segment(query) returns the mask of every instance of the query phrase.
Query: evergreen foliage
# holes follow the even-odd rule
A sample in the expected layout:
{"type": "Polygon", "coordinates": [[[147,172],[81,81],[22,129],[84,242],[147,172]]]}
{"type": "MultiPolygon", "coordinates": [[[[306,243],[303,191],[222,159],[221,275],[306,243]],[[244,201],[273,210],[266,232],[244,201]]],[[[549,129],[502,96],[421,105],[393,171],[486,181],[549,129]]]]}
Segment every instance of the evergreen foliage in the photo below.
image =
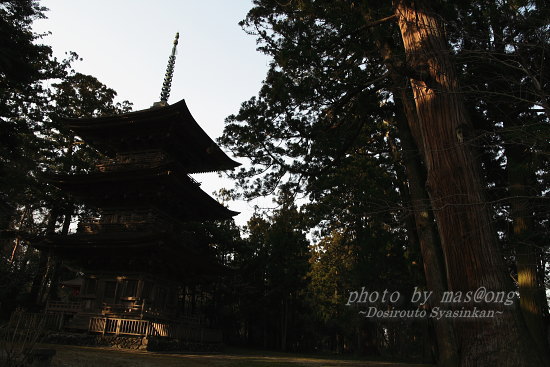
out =
{"type": "MultiPolygon", "coordinates": [[[[311,286],[318,301],[316,311],[327,322],[344,325],[340,293],[359,284],[385,286],[384,277],[404,287],[421,283],[411,264],[423,263],[428,286],[438,277],[430,272],[434,261],[446,260],[439,289],[462,287],[459,279],[491,278],[506,288],[504,278],[512,276],[520,293],[520,304],[531,335],[541,355],[547,354],[548,307],[544,296],[548,256],[548,119],[548,5],[538,1],[411,2],[319,1],[290,1],[258,0],[240,25],[258,40],[258,49],[273,58],[259,95],[243,103],[239,112],[227,118],[224,135],[218,140],[238,157],[248,158],[252,164],[233,174],[244,198],[273,193],[280,185],[306,197],[308,226],[319,231],[318,244],[312,260],[311,286]],[[509,276],[501,269],[478,268],[465,262],[453,269],[468,246],[451,247],[450,242],[479,234],[456,232],[440,214],[454,205],[476,206],[460,199],[460,182],[437,177],[441,161],[434,160],[426,139],[429,130],[418,129],[419,124],[435,121],[444,124],[427,104],[413,98],[412,90],[422,85],[440,95],[447,93],[441,81],[446,77],[457,87],[468,116],[450,137],[464,147],[473,168],[480,162],[481,182],[473,172],[464,174],[457,162],[453,172],[488,197],[477,213],[464,211],[459,221],[482,224],[482,236],[498,238],[509,268],[509,276]],[[431,34],[425,44],[413,39],[415,29],[431,34]],[[434,226],[429,252],[426,246],[426,226],[434,226]],[[447,48],[432,47],[443,32],[447,48]],[[422,17],[433,20],[432,29],[422,29],[422,17]],[[378,260],[375,254],[393,251],[396,256],[378,260]],[[491,225],[483,224],[484,209],[488,207],[491,225]],[[456,196],[437,197],[441,192],[452,193],[455,188],[456,196]],[[409,14],[418,21],[408,29],[409,14]],[[432,214],[438,216],[439,237],[432,214]],[[343,264],[331,257],[340,258],[347,255],[343,264]],[[374,262],[361,263],[365,256],[374,262]]],[[[440,362],[441,366],[470,365],[478,352],[498,347],[482,335],[491,333],[488,329],[444,331],[444,325],[435,325],[440,362]],[[480,338],[480,344],[471,348],[472,338],[480,338]],[[452,345],[463,351],[457,357],[452,345]],[[457,334],[457,342],[449,336],[457,334]]],[[[514,340],[529,340],[509,319],[500,333],[514,340]]],[[[535,364],[531,352],[503,351],[515,363],[535,364]]],[[[449,153],[439,155],[453,166],[453,146],[444,141],[449,153]]],[[[492,240],[484,241],[499,264],[492,240]]],[[[403,327],[401,337],[409,332],[403,327]]]]}
{"type": "Polygon", "coordinates": [[[74,172],[92,169],[92,157],[97,157],[97,152],[83,145],[59,124],[60,118],[73,117],[85,117],[125,112],[131,109],[130,102],[115,103],[116,92],[104,85],[95,78],[75,72],[70,65],[79,60],[77,53],[71,52],[66,60],[60,61],[53,57],[51,47],[39,43],[43,36],[32,32],[32,21],[43,17],[46,10],[35,1],[2,1],[0,5],[0,26],[2,31],[0,38],[0,125],[0,192],[1,290],[0,299],[3,315],[8,316],[17,305],[41,303],[48,294],[47,284],[54,288],[53,282],[58,281],[59,261],[43,252],[39,252],[28,246],[47,232],[68,231],[73,215],[78,214],[76,204],[63,196],[45,180],[44,173],[55,171],[74,172]]]}

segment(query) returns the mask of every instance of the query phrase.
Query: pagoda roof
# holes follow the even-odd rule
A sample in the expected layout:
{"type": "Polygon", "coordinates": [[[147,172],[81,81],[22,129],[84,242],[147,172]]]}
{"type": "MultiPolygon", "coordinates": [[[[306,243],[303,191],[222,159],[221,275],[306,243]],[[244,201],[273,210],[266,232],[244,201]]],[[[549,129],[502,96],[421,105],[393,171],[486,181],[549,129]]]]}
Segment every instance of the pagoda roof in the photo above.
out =
{"type": "Polygon", "coordinates": [[[191,114],[184,99],[174,104],[157,107],[153,107],[149,109],[121,114],[89,118],[70,118],[59,120],[63,124],[86,142],[104,154],[112,157],[119,153],[152,149],[161,149],[166,151],[187,167],[188,173],[194,173],[233,169],[240,165],[225,154],[219,147],[204,131],[195,120],[191,114]]]}
{"type": "Polygon", "coordinates": [[[131,208],[148,206],[153,207],[182,222],[223,219],[229,219],[239,213],[230,210],[205,193],[194,180],[171,164],[167,164],[154,167],[123,171],[100,172],[85,174],[57,174],[48,176],[48,181],[57,187],[98,208],[131,208]]]}
{"type": "Polygon", "coordinates": [[[103,235],[71,234],[67,236],[58,234],[46,236],[43,241],[33,244],[34,247],[51,251],[69,262],[79,266],[88,271],[110,271],[127,272],[135,271],[176,276],[186,276],[202,274],[206,272],[223,270],[224,266],[219,264],[211,250],[205,244],[202,240],[191,233],[177,238],[169,234],[163,234],[142,232],[140,233],[123,233],[103,235]]]}

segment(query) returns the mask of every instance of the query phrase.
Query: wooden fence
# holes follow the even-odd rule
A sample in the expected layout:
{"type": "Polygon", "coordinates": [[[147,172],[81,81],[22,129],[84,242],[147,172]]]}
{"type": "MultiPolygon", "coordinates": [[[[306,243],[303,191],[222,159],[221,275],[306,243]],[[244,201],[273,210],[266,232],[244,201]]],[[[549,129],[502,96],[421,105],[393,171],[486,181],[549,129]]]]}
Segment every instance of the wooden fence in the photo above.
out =
{"type": "Polygon", "coordinates": [[[161,323],[143,320],[92,317],[90,320],[89,331],[92,332],[106,334],[143,336],[143,337],[154,336],[177,338],[181,340],[210,343],[218,343],[222,341],[222,335],[220,330],[211,329],[195,326],[191,326],[172,323],[161,323]]]}
{"type": "Polygon", "coordinates": [[[20,329],[29,330],[36,330],[40,329],[51,330],[61,330],[63,327],[63,320],[64,322],[63,314],[55,314],[33,313],[23,312],[19,311],[11,314],[9,325],[13,325],[20,329]]]}

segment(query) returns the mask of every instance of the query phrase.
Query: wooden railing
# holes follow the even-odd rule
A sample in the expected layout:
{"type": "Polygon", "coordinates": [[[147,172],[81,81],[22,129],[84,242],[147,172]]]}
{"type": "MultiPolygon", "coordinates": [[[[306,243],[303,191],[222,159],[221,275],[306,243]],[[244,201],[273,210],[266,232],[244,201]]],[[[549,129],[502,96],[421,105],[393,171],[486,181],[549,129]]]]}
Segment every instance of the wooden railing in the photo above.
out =
{"type": "Polygon", "coordinates": [[[101,310],[101,314],[107,317],[113,317],[122,316],[123,319],[125,316],[132,317],[142,317],[145,313],[143,301],[138,304],[136,303],[128,305],[118,304],[104,304],[101,310]]]}
{"type": "Polygon", "coordinates": [[[96,233],[100,232],[107,233],[133,231],[160,230],[158,229],[170,230],[172,221],[159,212],[148,209],[145,210],[141,210],[127,211],[123,210],[119,211],[104,211],[101,217],[86,217],[81,219],[77,227],[77,232],[82,233],[96,233]]]}
{"type": "Polygon", "coordinates": [[[103,334],[128,335],[134,335],[143,336],[152,335],[148,332],[149,326],[149,321],[143,320],[121,319],[102,318],[94,317],[90,319],[89,332],[99,332],[103,334]]]}
{"type": "Polygon", "coordinates": [[[89,332],[108,334],[144,336],[142,337],[155,336],[177,338],[181,340],[211,343],[218,343],[222,341],[222,336],[221,331],[217,330],[172,323],[162,323],[143,320],[122,319],[94,317],[90,319],[89,332]]]}
{"type": "Polygon", "coordinates": [[[107,318],[119,318],[123,319],[134,318],[142,318],[146,317],[161,320],[165,323],[181,323],[187,325],[198,326],[202,324],[201,317],[196,315],[181,315],[177,316],[177,319],[165,309],[158,309],[153,306],[147,305],[145,300],[142,299],[132,305],[114,304],[104,304],[101,310],[102,315],[107,318]]]}
{"type": "Polygon", "coordinates": [[[105,159],[97,165],[97,169],[101,172],[105,172],[127,170],[131,170],[156,167],[166,162],[168,158],[164,152],[156,150],[132,152],[122,154],[118,153],[115,159],[105,159]]]}
{"type": "Polygon", "coordinates": [[[48,301],[46,305],[46,312],[67,313],[77,313],[81,311],[82,307],[81,303],[79,302],[70,302],[52,301],[48,301]]]}

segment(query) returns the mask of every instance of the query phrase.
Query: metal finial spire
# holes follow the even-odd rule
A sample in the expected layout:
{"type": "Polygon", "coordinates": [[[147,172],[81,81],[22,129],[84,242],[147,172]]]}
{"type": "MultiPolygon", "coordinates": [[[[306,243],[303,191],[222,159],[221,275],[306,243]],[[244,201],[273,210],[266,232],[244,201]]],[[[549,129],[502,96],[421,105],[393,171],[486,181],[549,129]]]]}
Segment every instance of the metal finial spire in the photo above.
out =
{"type": "Polygon", "coordinates": [[[169,58],[165,76],[160,97],[161,102],[167,103],[168,99],[170,95],[171,84],[174,70],[176,55],[176,50],[178,42],[179,36],[179,32],[177,32],[173,44],[172,52],[169,58]]]}

